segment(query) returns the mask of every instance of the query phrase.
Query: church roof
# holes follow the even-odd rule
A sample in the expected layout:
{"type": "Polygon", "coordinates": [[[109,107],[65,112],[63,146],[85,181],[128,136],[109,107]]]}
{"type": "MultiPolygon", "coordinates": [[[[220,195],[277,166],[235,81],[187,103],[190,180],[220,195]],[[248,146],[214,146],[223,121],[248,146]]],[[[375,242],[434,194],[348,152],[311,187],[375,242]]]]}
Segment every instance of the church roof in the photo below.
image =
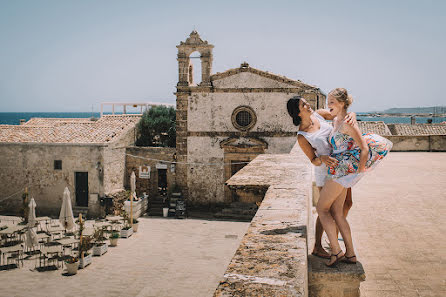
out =
{"type": "Polygon", "coordinates": [[[320,89],[316,86],[310,85],[302,82],[299,80],[294,80],[281,75],[274,74],[269,72],[260,70],[252,67],[251,68],[247,62],[243,62],[240,67],[236,68],[230,69],[221,73],[217,73],[210,76],[210,81],[212,82],[229,77],[235,75],[246,72],[258,75],[262,77],[266,78],[282,83],[290,85],[290,87],[304,88],[308,88],[316,90],[320,89]]]}
{"type": "Polygon", "coordinates": [[[135,127],[142,115],[105,115],[95,121],[89,119],[69,118],[34,118],[22,125],[0,125],[0,142],[19,143],[109,143],[117,139],[130,129],[135,127]]]}

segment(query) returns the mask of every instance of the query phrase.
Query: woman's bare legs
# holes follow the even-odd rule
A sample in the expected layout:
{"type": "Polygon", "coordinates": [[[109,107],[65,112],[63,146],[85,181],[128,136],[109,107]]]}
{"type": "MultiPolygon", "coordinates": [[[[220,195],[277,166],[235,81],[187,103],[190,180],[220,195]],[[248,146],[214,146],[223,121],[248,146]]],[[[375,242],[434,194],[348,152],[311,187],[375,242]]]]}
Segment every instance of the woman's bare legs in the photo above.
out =
{"type": "MultiPolygon", "coordinates": [[[[331,213],[330,214],[330,209],[337,199],[342,200],[342,204],[345,199],[346,189],[337,183],[332,180],[328,180],[325,184],[321,191],[319,200],[316,208],[322,225],[329,239],[332,252],[333,255],[339,254],[338,258],[343,256],[340,246],[337,239],[337,235],[336,228],[337,222],[333,221],[338,217],[338,213],[333,217],[331,213]]],[[[347,232],[345,229],[340,231],[342,235],[346,234],[347,236],[347,232]]],[[[342,224],[338,227],[341,229],[345,227],[345,223],[343,226],[342,224]]],[[[336,260],[333,256],[332,259],[329,264],[336,260]]],[[[343,207],[343,204],[340,205],[343,207]]]]}
{"type": "MultiPolygon", "coordinates": [[[[348,213],[351,208],[353,203],[352,202],[352,193],[351,188],[348,188],[347,191],[345,201],[343,207],[343,214],[346,219],[348,214],[348,213]]],[[[337,226],[336,227],[336,233],[338,237],[339,231],[339,230],[337,226]]],[[[332,212],[332,217],[333,215],[333,210],[332,212]]]]}
{"type": "MultiPolygon", "coordinates": [[[[345,256],[351,257],[355,254],[354,251],[350,227],[346,219],[345,210],[345,205],[346,195],[342,194],[334,201],[332,207],[332,211],[333,217],[340,231],[343,238],[346,249],[345,256]]],[[[346,193],[348,189],[344,189],[341,193],[346,193]]]]}
{"type": "MultiPolygon", "coordinates": [[[[330,254],[322,247],[322,243],[321,241],[324,230],[320,221],[319,216],[316,221],[315,232],[315,243],[314,248],[312,253],[315,254],[322,256],[330,256],[330,254]]],[[[323,187],[318,187],[319,193],[321,192],[322,188],[323,187]]]]}
{"type": "MultiPolygon", "coordinates": [[[[321,242],[324,230],[318,215],[317,221],[316,219],[315,234],[315,243],[313,251],[313,254],[328,256],[330,255],[323,247],[321,242]]],[[[347,217],[348,213],[352,206],[352,193],[351,188],[348,188],[347,191],[344,204],[343,207],[343,213],[345,218],[347,217]]],[[[339,230],[337,226],[336,227],[336,234],[338,237],[339,231],[339,230]]],[[[333,217],[333,206],[330,210],[330,211],[333,217]]],[[[321,192],[322,188],[323,187],[318,187],[319,193],[321,192]]]]}

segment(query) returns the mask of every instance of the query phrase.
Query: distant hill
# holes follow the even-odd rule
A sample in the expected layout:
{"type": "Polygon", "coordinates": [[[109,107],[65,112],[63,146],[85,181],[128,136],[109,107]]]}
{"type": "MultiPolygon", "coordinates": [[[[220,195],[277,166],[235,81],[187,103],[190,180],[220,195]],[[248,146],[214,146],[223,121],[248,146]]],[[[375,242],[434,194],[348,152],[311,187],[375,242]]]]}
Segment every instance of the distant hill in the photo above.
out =
{"type": "Polygon", "coordinates": [[[442,114],[446,113],[446,106],[436,106],[432,107],[425,107],[405,108],[392,108],[382,111],[382,113],[403,113],[414,114],[419,113],[417,114],[424,113],[442,114]]]}

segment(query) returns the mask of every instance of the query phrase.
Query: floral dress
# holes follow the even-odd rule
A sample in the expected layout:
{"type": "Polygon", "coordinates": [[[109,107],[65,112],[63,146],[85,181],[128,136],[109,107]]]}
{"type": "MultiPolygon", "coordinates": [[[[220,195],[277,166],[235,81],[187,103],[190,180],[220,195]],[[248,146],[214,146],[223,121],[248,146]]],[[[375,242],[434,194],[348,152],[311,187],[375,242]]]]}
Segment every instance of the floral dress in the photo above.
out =
{"type": "MultiPolygon", "coordinates": [[[[329,137],[329,141],[333,148],[333,151],[330,157],[337,159],[338,163],[336,166],[328,166],[328,177],[341,184],[346,188],[351,187],[359,181],[363,174],[358,172],[360,157],[360,149],[351,136],[340,132],[341,125],[337,130],[332,132],[329,137]]],[[[365,172],[372,170],[388,153],[391,149],[393,145],[392,142],[387,139],[376,134],[367,133],[362,134],[369,148],[369,153],[365,168],[365,172]]]]}

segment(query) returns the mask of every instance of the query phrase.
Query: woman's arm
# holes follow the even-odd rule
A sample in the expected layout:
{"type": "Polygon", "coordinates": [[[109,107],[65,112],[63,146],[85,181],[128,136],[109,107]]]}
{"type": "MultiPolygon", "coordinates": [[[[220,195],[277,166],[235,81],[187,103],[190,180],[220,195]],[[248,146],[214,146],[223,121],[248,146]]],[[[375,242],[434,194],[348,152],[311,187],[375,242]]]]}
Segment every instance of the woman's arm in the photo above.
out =
{"type": "Polygon", "coordinates": [[[309,159],[312,164],[316,166],[320,166],[322,163],[320,159],[321,158],[316,157],[315,153],[313,148],[303,135],[298,134],[298,142],[302,150],[309,159]]]}
{"type": "MultiPolygon", "coordinates": [[[[354,112],[349,112],[343,121],[351,126],[353,126],[356,121],[356,113],[354,112]]],[[[324,109],[319,109],[314,112],[316,112],[320,115],[326,120],[333,120],[334,118],[334,117],[328,110],[324,109]]]]}
{"type": "Polygon", "coordinates": [[[360,131],[356,121],[355,121],[353,125],[352,126],[348,125],[344,125],[341,130],[345,130],[345,134],[346,133],[352,137],[355,142],[359,147],[361,151],[360,154],[360,159],[358,171],[362,173],[365,169],[365,166],[368,158],[369,150],[368,146],[365,140],[360,131]]]}

